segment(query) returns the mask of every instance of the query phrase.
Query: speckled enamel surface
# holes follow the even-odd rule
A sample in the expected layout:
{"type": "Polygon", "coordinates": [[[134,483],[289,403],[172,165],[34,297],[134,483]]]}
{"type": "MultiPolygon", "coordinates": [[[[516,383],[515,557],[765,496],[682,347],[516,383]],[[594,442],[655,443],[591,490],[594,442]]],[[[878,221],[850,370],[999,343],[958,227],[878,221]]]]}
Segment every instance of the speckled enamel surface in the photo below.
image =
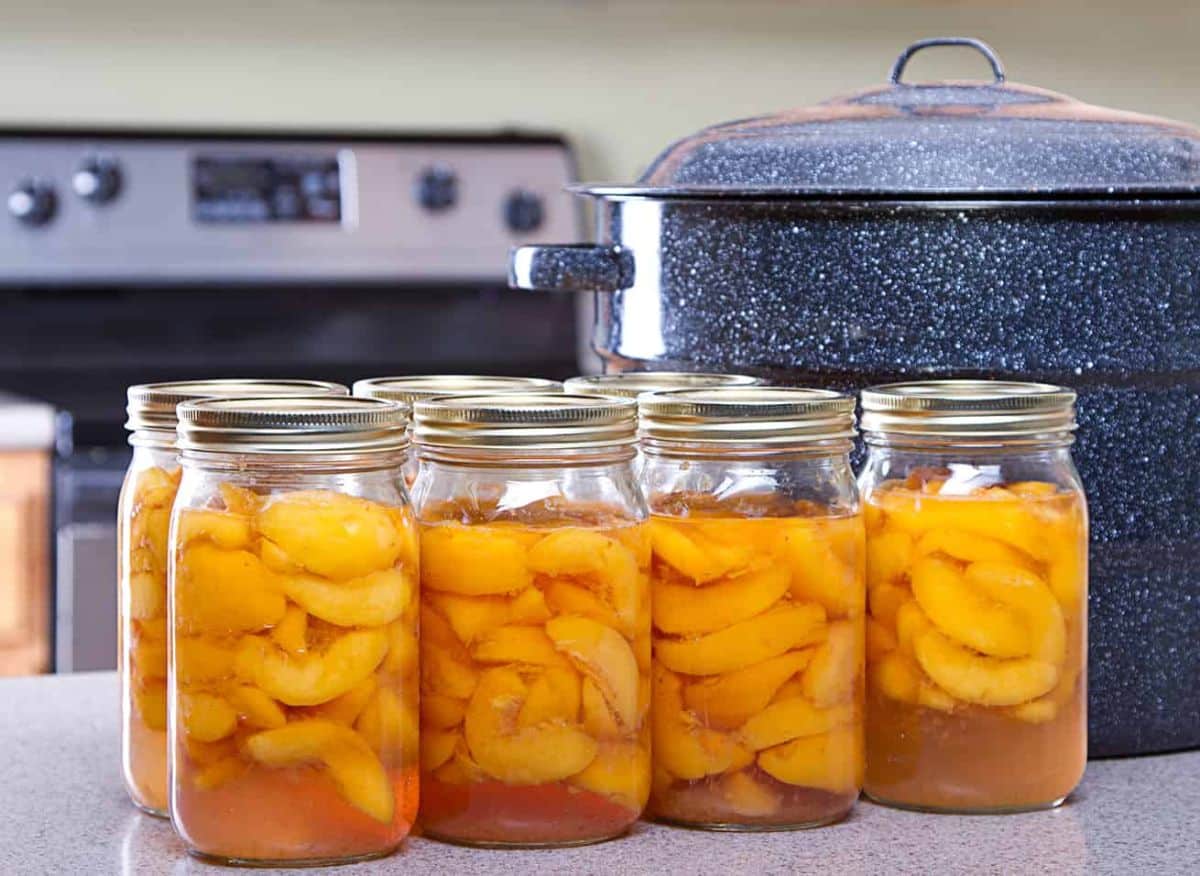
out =
{"type": "MultiPolygon", "coordinates": [[[[1092,762],[1078,791],[1059,810],[1006,816],[939,816],[897,811],[862,802],[838,825],[804,832],[726,834],[638,823],[628,836],[605,844],[563,850],[507,851],[464,849],[413,836],[392,858],[337,869],[338,874],[377,874],[676,874],[725,876],[825,872],[841,874],[1129,874],[1194,872],[1200,853],[1195,826],[1200,804],[1200,753],[1092,762]]],[[[139,813],[127,802],[119,776],[117,686],[114,673],[0,681],[0,742],[8,756],[0,792],[0,873],[27,876],[78,874],[228,874],[234,871],[190,858],[167,822],[139,813]]]]}
{"type": "Polygon", "coordinates": [[[1200,745],[1200,478],[1200,203],[1153,204],[849,204],[825,206],[795,202],[608,201],[601,215],[601,241],[628,248],[635,266],[632,288],[599,297],[595,344],[619,369],[644,365],[712,370],[747,370],[785,380],[853,390],[875,382],[923,376],[1015,377],[1063,383],[1078,389],[1080,427],[1075,457],[1087,489],[1092,513],[1090,636],[1091,737],[1093,754],[1136,753],[1200,745]]]}

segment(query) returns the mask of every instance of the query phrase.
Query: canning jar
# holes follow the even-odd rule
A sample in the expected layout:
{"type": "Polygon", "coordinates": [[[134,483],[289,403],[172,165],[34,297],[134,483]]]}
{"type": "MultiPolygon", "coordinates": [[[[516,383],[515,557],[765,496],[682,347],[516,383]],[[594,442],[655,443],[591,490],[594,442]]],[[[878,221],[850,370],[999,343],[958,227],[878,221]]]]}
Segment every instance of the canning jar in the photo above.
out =
{"type": "Polygon", "coordinates": [[[978,381],[932,381],[879,386],[863,392],[863,430],[869,453],[860,480],[867,517],[869,604],[868,623],[867,793],[880,803],[925,810],[973,812],[1013,811],[1058,806],[1082,778],[1086,757],[1086,697],[1087,507],[1069,449],[1075,424],[1073,391],[1045,384],[978,381]]]}
{"type": "Polygon", "coordinates": [[[858,798],[863,768],[864,527],[849,457],[854,430],[854,399],[833,392],[795,388],[748,387],[645,394],[639,398],[644,466],[641,479],[651,513],[653,636],[653,784],[649,811],[660,820],[696,827],[731,830],[769,830],[819,826],[842,818],[858,798]]]}
{"type": "Polygon", "coordinates": [[[168,794],[166,726],[167,722],[167,542],[169,517],[181,474],[176,449],[176,404],[207,396],[257,394],[348,394],[345,386],[317,381],[274,381],[231,379],[149,384],[129,387],[126,428],[131,430],[132,460],[124,479],[118,506],[118,658],[121,693],[121,740],[123,775],[128,794],[139,809],[166,818],[168,794]]]}
{"type": "Polygon", "coordinates": [[[192,853],[226,863],[333,863],[382,856],[395,849],[409,830],[417,809],[417,642],[418,532],[400,470],[407,447],[407,416],[400,404],[370,399],[310,397],[209,399],[179,406],[179,446],[183,473],[171,521],[169,598],[171,647],[169,745],[172,823],[192,853]]]}
{"type": "MultiPolygon", "coordinates": [[[[542,378],[483,375],[423,375],[368,378],[353,383],[352,394],[357,397],[379,398],[411,406],[418,400],[444,396],[468,394],[476,395],[507,394],[529,392],[555,392],[563,390],[560,382],[542,378]]],[[[411,488],[419,470],[419,459],[411,448],[404,465],[406,484],[411,488]]]]}
{"type": "Polygon", "coordinates": [[[413,494],[421,524],[422,787],[421,826],[426,835],[464,844],[492,846],[558,846],[594,842],[622,834],[643,810],[649,788],[650,618],[646,510],[631,468],[637,411],[632,401],[559,394],[442,398],[415,404],[415,436],[422,463],[413,494]]]}

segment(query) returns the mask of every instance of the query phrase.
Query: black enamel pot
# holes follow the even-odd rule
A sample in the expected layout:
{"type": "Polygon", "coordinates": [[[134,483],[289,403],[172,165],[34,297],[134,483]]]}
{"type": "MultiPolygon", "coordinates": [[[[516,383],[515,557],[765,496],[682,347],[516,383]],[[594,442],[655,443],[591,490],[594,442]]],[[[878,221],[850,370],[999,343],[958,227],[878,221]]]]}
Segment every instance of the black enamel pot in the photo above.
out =
{"type": "Polygon", "coordinates": [[[814,107],[711,127],[666,149],[635,186],[579,186],[597,205],[597,244],[523,247],[512,253],[512,284],[524,289],[598,292],[594,345],[613,371],[640,368],[749,370],[780,380],[848,389],[915,376],[1017,377],[1066,384],[1078,388],[1080,427],[1075,455],[1091,502],[1090,740],[1092,755],[1134,754],[1200,746],[1200,130],[1177,123],[1089,106],[1051,92],[1007,83],[995,53],[976,40],[942,39],[918,42],[900,55],[888,85],[814,107]],[[974,45],[992,65],[992,82],[903,83],[903,67],[913,51],[938,43],[974,45]]]}

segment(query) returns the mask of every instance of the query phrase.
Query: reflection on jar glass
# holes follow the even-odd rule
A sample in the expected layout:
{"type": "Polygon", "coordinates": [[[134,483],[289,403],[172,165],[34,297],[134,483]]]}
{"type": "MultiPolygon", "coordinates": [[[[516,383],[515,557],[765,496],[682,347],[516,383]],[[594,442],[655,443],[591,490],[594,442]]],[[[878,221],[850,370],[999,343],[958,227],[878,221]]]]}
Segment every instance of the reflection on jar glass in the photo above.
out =
{"type": "Polygon", "coordinates": [[[209,399],[180,406],[179,446],[184,471],[172,521],[170,586],[172,663],[169,741],[172,821],[191,852],[233,863],[334,863],[381,856],[397,848],[415,820],[417,801],[417,646],[418,532],[399,468],[407,448],[407,415],[399,404],[365,399],[293,398],[209,399]]]}
{"type": "Polygon", "coordinates": [[[633,402],[558,394],[460,397],[416,403],[415,432],[422,465],[413,493],[422,527],[422,754],[421,825],[426,835],[468,845],[553,846],[592,842],[620,835],[640,816],[649,790],[650,615],[648,577],[650,549],[643,504],[631,471],[636,417],[633,402]]]}
{"type": "Polygon", "coordinates": [[[132,460],[124,481],[118,507],[118,662],[121,687],[123,777],[131,800],[142,810],[165,818],[167,812],[167,610],[168,524],[181,473],[176,452],[176,405],[203,397],[248,395],[261,393],[346,395],[348,390],[340,385],[315,381],[274,381],[229,379],[140,385],[128,388],[127,428],[131,430],[132,460]]]}
{"type": "Polygon", "coordinates": [[[818,826],[844,817],[858,796],[863,770],[863,670],[864,568],[863,523],[848,455],[853,434],[853,399],[830,392],[766,387],[678,391],[640,397],[644,460],[642,480],[651,511],[653,628],[653,788],[649,809],[659,820],[712,829],[770,830],[818,826]]]}
{"type": "Polygon", "coordinates": [[[1069,450],[1075,425],[1073,391],[1047,385],[974,381],[937,381],[876,387],[863,393],[863,427],[870,454],[860,479],[867,515],[869,610],[867,625],[868,681],[867,792],[877,801],[904,807],[942,811],[1015,811],[1059,805],[1078,784],[1086,762],[1087,508],[1069,450]]]}
{"type": "MultiPolygon", "coordinates": [[[[352,389],[353,396],[388,400],[410,406],[420,400],[446,396],[470,394],[477,395],[534,392],[540,393],[561,391],[562,383],[542,378],[483,375],[411,375],[373,378],[356,381],[352,389]]],[[[419,462],[415,449],[411,449],[404,463],[404,475],[407,486],[411,489],[419,470],[419,462]]]]}

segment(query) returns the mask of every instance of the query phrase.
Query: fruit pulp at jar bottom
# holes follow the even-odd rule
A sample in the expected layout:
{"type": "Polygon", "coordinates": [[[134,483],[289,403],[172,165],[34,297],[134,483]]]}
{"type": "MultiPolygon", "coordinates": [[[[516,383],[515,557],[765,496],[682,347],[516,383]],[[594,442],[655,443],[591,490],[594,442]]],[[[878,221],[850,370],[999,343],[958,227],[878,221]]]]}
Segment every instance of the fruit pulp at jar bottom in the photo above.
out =
{"type": "Polygon", "coordinates": [[[127,729],[125,776],[127,788],[133,801],[142,808],[165,815],[167,810],[167,737],[165,731],[156,731],[146,727],[136,715],[128,721],[127,729]]]}
{"type": "Polygon", "coordinates": [[[661,793],[652,794],[650,807],[659,819],[687,825],[720,827],[748,831],[793,827],[815,826],[839,820],[850,811],[858,797],[858,792],[834,793],[819,789],[788,785],[763,774],[755,779],[760,786],[776,795],[779,802],[777,811],[748,816],[730,806],[718,783],[721,777],[713,776],[691,782],[677,781],[661,793]]]}
{"type": "MultiPolygon", "coordinates": [[[[322,768],[301,766],[285,769],[251,768],[238,777],[201,795],[176,795],[172,814],[176,828],[188,846],[210,857],[234,860],[277,861],[331,860],[387,853],[399,845],[415,819],[418,796],[418,781],[415,768],[393,769],[388,772],[396,803],[393,821],[383,824],[348,803],[322,768]]],[[[177,780],[187,788],[195,780],[196,771],[186,766],[177,780]]]]}
{"type": "Polygon", "coordinates": [[[1052,721],[1035,724],[1000,715],[983,708],[972,708],[950,714],[891,700],[877,694],[868,698],[867,725],[867,749],[873,753],[865,790],[868,795],[881,801],[918,808],[954,810],[1001,810],[1045,807],[1067,796],[1081,780],[1086,762],[1086,722],[1082,692],[1078,691],[1052,721]]]}
{"type": "Polygon", "coordinates": [[[422,777],[420,818],[423,830],[438,837],[466,844],[554,845],[598,841],[620,835],[637,819],[637,813],[600,795],[561,783],[554,783],[532,786],[514,786],[492,781],[462,784],[443,782],[427,775],[422,777]]]}

